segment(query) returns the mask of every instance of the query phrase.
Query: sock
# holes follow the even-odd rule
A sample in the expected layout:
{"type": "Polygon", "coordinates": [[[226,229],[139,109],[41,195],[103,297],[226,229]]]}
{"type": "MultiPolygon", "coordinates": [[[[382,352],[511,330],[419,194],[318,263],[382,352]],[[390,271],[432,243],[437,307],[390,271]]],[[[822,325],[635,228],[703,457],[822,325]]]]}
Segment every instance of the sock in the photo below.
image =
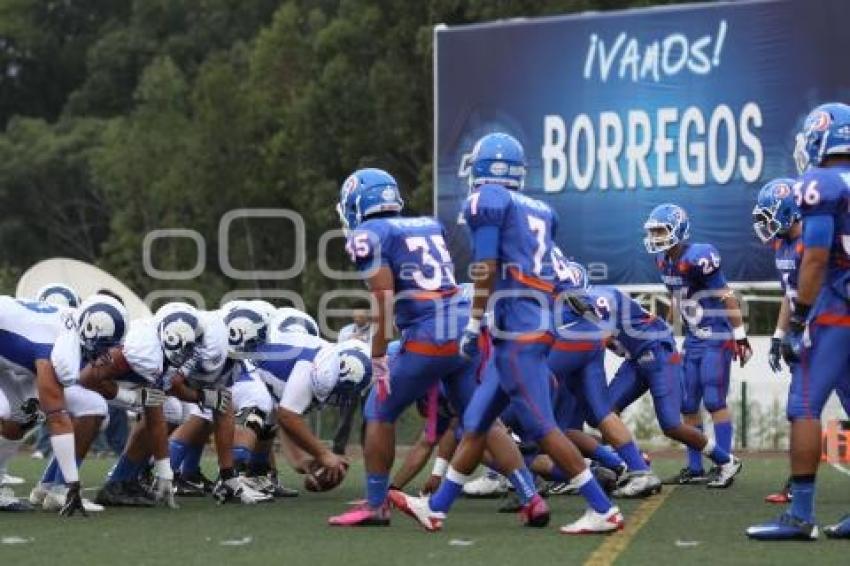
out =
{"type": "Polygon", "coordinates": [[[43,484],[51,484],[56,482],[56,477],[58,470],[58,463],[55,458],[50,458],[50,460],[42,475],[41,482],[43,484]]]}
{"type": "MultiPolygon", "coordinates": [[[[693,472],[702,475],[704,472],[702,461],[702,455],[701,451],[694,448],[689,447],[687,448],[688,464],[688,468],[693,472]]],[[[701,432],[703,432],[703,425],[694,425],[701,432]]]]}
{"type": "Polygon", "coordinates": [[[613,505],[593,475],[589,468],[587,468],[576,477],[576,482],[579,487],[579,491],[592,509],[598,513],[605,513],[610,510],[613,505]]]}
{"type": "Polygon", "coordinates": [[[179,440],[169,440],[169,452],[172,470],[177,471],[180,469],[185,458],[187,449],[187,445],[183,442],[179,440]]]}
{"type": "Polygon", "coordinates": [[[602,444],[598,444],[591,457],[605,467],[614,470],[621,468],[625,463],[616,451],[602,444]]]}
{"type": "Polygon", "coordinates": [[[204,446],[202,445],[187,445],[186,452],[181,468],[181,474],[185,477],[191,477],[200,473],[200,463],[204,446]]]}
{"type": "Polygon", "coordinates": [[[249,463],[253,454],[250,449],[244,446],[234,446],[232,449],[234,463],[234,467],[238,470],[243,471],[247,471],[249,463]]]}
{"type": "Polygon", "coordinates": [[[65,434],[51,435],[51,444],[54,454],[64,478],[69,482],[79,482],[79,477],[76,464],[74,435],[71,433],[63,433],[65,434]]]}
{"type": "Polygon", "coordinates": [[[629,471],[633,472],[648,471],[649,468],[641,455],[635,442],[632,440],[616,449],[617,453],[622,457],[628,467],[629,471]]]}
{"type": "Polygon", "coordinates": [[[429,498],[429,506],[434,511],[446,513],[451,507],[455,499],[461,494],[464,484],[469,481],[470,476],[459,473],[450,465],[448,470],[437,491],[429,498]]]}
{"type": "MultiPolygon", "coordinates": [[[[57,466],[54,476],[54,483],[57,484],[64,485],[66,482],[61,470],[62,469],[57,466]]],[[[78,472],[79,470],[84,458],[78,457],[76,459],[77,467],[78,472]]]]}
{"type": "Polygon", "coordinates": [[[257,476],[269,474],[269,453],[264,450],[259,452],[255,451],[251,453],[250,468],[251,474],[257,476]]]}
{"type": "Polygon", "coordinates": [[[703,454],[711,459],[715,464],[720,465],[728,463],[731,459],[730,454],[719,448],[714,440],[709,439],[702,451],[703,454]]]}
{"type": "Polygon", "coordinates": [[[134,480],[137,476],[144,462],[134,462],[127,457],[126,454],[122,454],[117,462],[108,479],[108,482],[111,483],[134,480]]]}
{"type": "Polygon", "coordinates": [[[522,467],[509,474],[507,478],[513,487],[522,504],[524,505],[531,501],[536,494],[537,494],[533,477],[530,471],[526,467],[522,467]]]}
{"type": "Polygon", "coordinates": [[[387,497],[389,482],[389,474],[367,474],[367,501],[370,508],[377,509],[383,505],[387,497]]]}
{"type": "Polygon", "coordinates": [[[792,476],[791,483],[791,489],[792,497],[790,513],[794,516],[810,523],[814,523],[814,506],[815,484],[815,474],[810,475],[792,476]]]}
{"type": "Polygon", "coordinates": [[[714,435],[717,446],[723,451],[727,453],[731,453],[732,449],[733,427],[731,421],[724,422],[714,422],[714,435]]]}

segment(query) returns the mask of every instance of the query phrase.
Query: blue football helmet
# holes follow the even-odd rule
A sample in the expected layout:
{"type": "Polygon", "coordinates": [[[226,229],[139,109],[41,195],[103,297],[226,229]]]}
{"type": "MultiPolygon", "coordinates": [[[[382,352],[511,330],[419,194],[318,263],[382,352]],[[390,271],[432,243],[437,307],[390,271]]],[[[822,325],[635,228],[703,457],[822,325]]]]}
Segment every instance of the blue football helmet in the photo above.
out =
{"type": "Polygon", "coordinates": [[[389,212],[400,213],[403,209],[404,204],[396,181],[390,174],[383,170],[374,168],[359,169],[351,174],[342,185],[340,192],[340,199],[337,205],[337,211],[344,230],[356,229],[367,217],[377,213],[389,212]]]}
{"type": "Polygon", "coordinates": [[[64,307],[77,308],[82,300],[74,289],[69,286],[59,283],[47,284],[39,290],[36,297],[37,301],[50,304],[59,307],[64,307]]]}
{"type": "Polygon", "coordinates": [[[644,225],[646,235],[644,242],[647,251],[653,254],[663,252],[688,239],[690,226],[688,216],[684,209],[677,205],[670,203],[666,203],[658,206],[653,209],[644,225]]]}
{"type": "Polygon", "coordinates": [[[828,103],[819,106],[810,112],[803,124],[802,130],[797,134],[794,155],[795,163],[800,174],[806,171],[810,165],[820,166],[826,157],[832,155],[850,155],[850,106],[842,103],[828,103]]]}
{"type": "Polygon", "coordinates": [[[519,190],[523,189],[526,170],[526,164],[523,147],[515,138],[505,133],[490,133],[479,139],[470,155],[466,157],[469,166],[461,168],[469,171],[468,176],[470,187],[474,188],[480,185],[489,183],[502,185],[506,187],[519,190]]]}
{"type": "Polygon", "coordinates": [[[129,325],[129,319],[127,311],[123,304],[110,296],[99,294],[95,294],[84,301],[75,312],[75,324],[84,358],[89,361],[93,361],[106,353],[108,349],[121,343],[125,336],[129,325]]]}
{"type": "Polygon", "coordinates": [[[794,223],[800,219],[801,215],[792,192],[792,187],[795,181],[790,178],[778,178],[769,182],[762,187],[758,194],[757,201],[752,213],[754,232],[764,244],[776,237],[785,235],[794,223]]]}

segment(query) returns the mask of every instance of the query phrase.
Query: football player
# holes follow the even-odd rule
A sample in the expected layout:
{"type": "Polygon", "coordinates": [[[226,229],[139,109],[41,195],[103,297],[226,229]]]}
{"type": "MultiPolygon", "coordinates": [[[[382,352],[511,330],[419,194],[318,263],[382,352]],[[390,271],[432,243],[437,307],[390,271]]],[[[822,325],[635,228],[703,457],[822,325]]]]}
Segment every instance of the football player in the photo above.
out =
{"type": "MultiPolygon", "coordinates": [[[[814,512],[815,481],[821,456],[821,412],[828,397],[839,384],[845,383],[850,373],[850,280],[850,189],[850,106],[838,103],[829,103],[816,108],[808,115],[796,140],[795,159],[801,176],[791,187],[801,215],[803,251],[797,278],[797,294],[791,304],[788,328],[782,342],[783,357],[793,370],[786,412],[791,424],[790,448],[792,501],[789,508],[776,520],[750,527],[746,535],[757,540],[817,539],[819,533],[814,512]]],[[[825,527],[826,536],[850,539],[850,517],[845,517],[840,523],[825,527]]]]}
{"type": "MultiPolygon", "coordinates": [[[[796,204],[792,190],[795,180],[790,178],[778,178],[767,183],[760,189],[752,214],[754,231],[762,243],[771,245],[775,254],[775,264],[783,292],[783,296],[769,354],[769,365],[774,372],[780,372],[782,368],[781,343],[787,331],[793,301],[796,297],[798,272],[803,248],[802,237],[802,226],[799,209],[796,204]]],[[[766,502],[784,504],[790,502],[790,478],[781,491],[765,497],[766,502]]]]}
{"type": "Polygon", "coordinates": [[[580,264],[570,263],[576,274],[576,284],[565,291],[566,315],[563,330],[571,335],[577,332],[569,313],[573,312],[597,323],[603,332],[609,350],[625,358],[608,386],[613,409],[619,414],[649,390],[652,397],[657,420],[665,436],[683,443],[690,448],[699,451],[714,462],[720,473],[707,485],[719,488],[729,487],[742,466],[737,459],[725,452],[699,430],[682,422],[681,413],[682,367],[671,329],[664,321],[652,315],[627,295],[614,287],[604,286],[589,287],[585,269],[580,264]]]}
{"type": "MultiPolygon", "coordinates": [[[[55,462],[48,466],[53,486],[50,495],[61,515],[73,515],[76,511],[101,510],[81,498],[77,458],[82,459],[108,412],[102,397],[77,385],[83,364],[98,364],[110,348],[123,339],[128,323],[126,310],[118,301],[103,295],[94,295],[85,301],[75,310],[60,311],[51,305],[2,297],[0,301],[0,320],[3,330],[0,346],[0,385],[11,414],[0,414],[4,434],[18,439],[25,428],[33,422],[35,411],[39,409],[44,412],[50,430],[55,462]],[[33,388],[38,391],[38,403],[33,394],[33,388]],[[75,432],[79,441],[75,443],[75,432]]],[[[46,495],[37,502],[42,504],[48,500],[46,495]]]]}
{"type": "MultiPolygon", "coordinates": [[[[608,532],[623,528],[623,518],[595,479],[578,450],[556,425],[550,393],[550,376],[546,361],[553,338],[552,316],[554,280],[566,268],[560,258],[553,256],[553,241],[557,222],[554,212],[544,203],[521,194],[526,166],[523,148],[517,140],[506,133],[487,134],[476,143],[469,161],[470,194],[464,206],[463,217],[472,234],[473,264],[470,269],[475,286],[472,314],[459,342],[462,353],[471,358],[478,354],[481,321],[492,295],[492,320],[493,352],[482,381],[463,417],[464,436],[438,489],[430,498],[405,497],[393,503],[432,531],[440,528],[448,510],[481,460],[485,449],[484,434],[511,401],[528,440],[535,441],[563,471],[566,477],[575,477],[589,506],[582,518],[560,529],[565,534],[608,532]]],[[[523,465],[518,491],[527,490],[531,508],[525,516],[534,521],[534,506],[543,501],[536,492],[530,472],[523,465]]]]}
{"type": "MultiPolygon", "coordinates": [[[[348,235],[347,249],[371,291],[377,313],[371,347],[373,385],[364,412],[367,423],[365,447],[367,482],[367,499],[365,503],[329,520],[335,526],[389,525],[389,473],[394,459],[395,443],[395,422],[404,410],[442,381],[446,394],[454,407],[465,408],[475,388],[476,363],[460,355],[458,344],[460,330],[467,320],[469,305],[455,281],[453,262],[445,244],[443,228],[438,221],[428,217],[402,218],[403,203],[395,179],[385,171],[377,169],[361,169],[352,174],[342,186],[338,211],[348,235]],[[387,347],[394,324],[401,331],[402,347],[391,368],[387,361],[387,347]]],[[[548,508],[536,492],[520,454],[504,430],[491,426],[492,420],[480,429],[482,444],[487,440],[500,468],[505,471],[523,497],[521,516],[526,524],[535,526],[548,524],[548,508]]],[[[440,521],[422,523],[431,530],[440,528],[440,521]]],[[[450,469],[447,478],[457,477],[450,469]]],[[[393,491],[401,499],[405,498],[401,492],[393,491]]],[[[454,482],[458,493],[462,484],[454,482]]]]}
{"type": "MultiPolygon", "coordinates": [[[[667,203],[654,208],[644,226],[646,233],[644,241],[647,251],[654,255],[663,283],[671,294],[672,304],[671,313],[678,311],[685,325],[684,358],[684,395],[682,406],[685,424],[702,431],[701,404],[709,411],[713,424],[716,446],[726,454],[731,454],[733,435],[732,417],[727,406],[731,361],[738,358],[742,368],[752,356],[752,349],[746,334],[737,298],[727,284],[721,268],[721,257],[716,248],[709,244],[689,242],[690,224],[687,214],[680,206],[667,203]]],[[[679,484],[708,484],[712,487],[726,487],[716,480],[720,469],[715,467],[709,475],[705,475],[701,450],[689,445],[687,465],[664,483],[679,484]]]]}
{"type": "Polygon", "coordinates": [[[604,367],[605,345],[612,331],[600,327],[600,321],[610,319],[611,308],[608,303],[608,298],[602,295],[583,301],[584,297],[578,294],[587,292],[587,276],[583,266],[565,260],[561,251],[556,246],[553,251],[561,265],[565,265],[568,276],[556,285],[556,291],[567,293],[558,296],[553,313],[558,323],[555,340],[547,360],[550,369],[562,386],[568,388],[587,408],[586,414],[592,427],[598,429],[604,438],[617,452],[629,468],[614,496],[630,498],[644,497],[660,492],[662,484],[645,461],[631,433],[614,410],[604,367]]]}

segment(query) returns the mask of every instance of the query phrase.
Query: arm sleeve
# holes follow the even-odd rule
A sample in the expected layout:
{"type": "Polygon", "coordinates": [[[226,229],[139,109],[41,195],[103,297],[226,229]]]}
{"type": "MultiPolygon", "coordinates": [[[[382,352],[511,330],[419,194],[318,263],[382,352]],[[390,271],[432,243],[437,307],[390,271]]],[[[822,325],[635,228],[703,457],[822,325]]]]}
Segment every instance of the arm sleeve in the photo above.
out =
{"type": "Polygon", "coordinates": [[[286,383],[280,403],[280,407],[299,414],[304,414],[309,407],[313,400],[312,383],[312,375],[314,368],[312,363],[304,361],[299,361],[295,365],[286,383]]]}
{"type": "Polygon", "coordinates": [[[832,245],[834,234],[834,220],[832,216],[826,215],[816,215],[806,217],[803,226],[803,241],[805,248],[824,248],[829,249],[832,245]]]}

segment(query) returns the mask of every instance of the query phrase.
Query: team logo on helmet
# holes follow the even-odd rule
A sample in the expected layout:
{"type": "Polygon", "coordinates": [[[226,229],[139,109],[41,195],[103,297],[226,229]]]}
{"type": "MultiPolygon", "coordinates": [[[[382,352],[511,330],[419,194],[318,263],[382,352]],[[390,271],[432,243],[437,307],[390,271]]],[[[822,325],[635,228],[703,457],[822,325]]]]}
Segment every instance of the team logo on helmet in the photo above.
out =
{"type": "Polygon", "coordinates": [[[791,187],[785,183],[779,183],[774,186],[774,193],[775,197],[779,199],[783,199],[787,197],[791,194],[791,187]]]}
{"type": "Polygon", "coordinates": [[[356,187],[358,186],[359,182],[356,176],[352,174],[345,181],[342,186],[343,199],[347,198],[356,187]]]}
{"type": "Polygon", "coordinates": [[[381,198],[385,201],[393,201],[396,197],[396,193],[394,189],[390,187],[388,187],[383,190],[381,194],[381,198]]]}
{"type": "Polygon", "coordinates": [[[809,119],[808,130],[820,132],[825,131],[828,129],[832,121],[830,115],[822,110],[813,114],[809,119]]]}
{"type": "MultiPolygon", "coordinates": [[[[507,174],[509,170],[509,165],[502,161],[496,161],[491,163],[489,169],[491,174],[497,176],[503,176],[507,174]]],[[[499,153],[499,158],[501,155],[499,153]]]]}

